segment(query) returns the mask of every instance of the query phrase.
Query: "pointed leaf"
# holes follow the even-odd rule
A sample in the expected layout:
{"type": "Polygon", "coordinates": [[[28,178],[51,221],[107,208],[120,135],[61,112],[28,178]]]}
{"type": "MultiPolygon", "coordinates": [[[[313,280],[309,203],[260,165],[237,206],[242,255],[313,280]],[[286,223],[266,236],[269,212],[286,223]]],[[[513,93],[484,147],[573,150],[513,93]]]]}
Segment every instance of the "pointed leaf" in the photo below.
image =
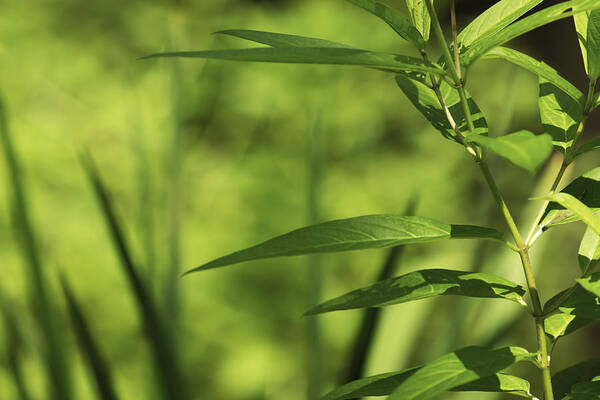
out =
{"type": "Polygon", "coordinates": [[[198,58],[217,59],[235,61],[245,61],[279,63],[321,64],[332,65],[351,65],[373,67],[400,72],[420,72],[444,75],[444,71],[417,58],[392,54],[351,48],[315,47],[269,47],[267,48],[258,48],[223,50],[216,50],[162,53],[147,56],[140,59],[145,59],[161,57],[175,57],[198,58]]]}
{"type": "Polygon", "coordinates": [[[573,18],[579,42],[583,60],[584,66],[586,73],[588,73],[587,47],[587,40],[588,22],[590,11],[573,14],[573,18]]]}
{"type": "Polygon", "coordinates": [[[257,245],[225,256],[214,260],[189,271],[186,273],[220,267],[252,260],[317,253],[337,252],[362,249],[391,247],[403,244],[421,243],[454,238],[474,238],[500,240],[501,234],[493,229],[473,226],[444,224],[428,218],[409,216],[387,215],[369,215],[327,222],[302,228],[274,238],[257,245]]]}
{"type": "Polygon", "coordinates": [[[566,208],[588,225],[595,233],[600,235],[600,217],[593,212],[593,210],[588,207],[581,201],[569,194],[560,192],[562,193],[556,193],[541,197],[538,199],[556,202],[566,208]]]}
{"type": "Polygon", "coordinates": [[[532,359],[533,355],[523,348],[517,347],[509,347],[493,350],[481,347],[471,346],[445,355],[425,365],[401,383],[390,395],[389,400],[410,400],[417,399],[422,400],[434,397],[455,388],[490,376],[520,361],[532,359]]]}
{"type": "Polygon", "coordinates": [[[421,34],[425,42],[429,41],[431,22],[431,18],[427,9],[426,3],[424,2],[428,0],[405,0],[409,13],[411,21],[413,25],[421,34]]]}
{"type": "MultiPolygon", "coordinates": [[[[394,389],[419,370],[419,368],[412,368],[407,370],[389,373],[380,374],[350,382],[342,386],[337,388],[320,399],[322,400],[344,400],[372,396],[385,396],[391,394],[394,389]]],[[[454,391],[499,392],[518,395],[531,398],[529,382],[521,378],[502,373],[498,373],[482,379],[450,389],[454,391]]]]}
{"type": "Polygon", "coordinates": [[[578,257],[579,266],[584,275],[595,268],[600,260],[600,236],[594,232],[591,228],[587,228],[579,248],[578,257]]]}
{"type": "Polygon", "coordinates": [[[577,278],[577,282],[586,290],[596,296],[600,298],[600,272],[598,272],[584,278],[578,279],[577,278]]]}
{"type": "Polygon", "coordinates": [[[459,47],[467,47],[476,40],[485,36],[494,35],[542,2],[544,0],[500,0],[481,14],[464,29],[463,29],[458,36],[459,47]]]}
{"type": "Polygon", "coordinates": [[[569,393],[573,385],[580,382],[590,381],[593,378],[600,375],[600,358],[585,361],[572,366],[556,373],[552,376],[552,384],[555,398],[561,399],[569,393]]]}
{"type": "Polygon", "coordinates": [[[475,135],[468,135],[467,139],[478,144],[508,160],[512,163],[522,168],[531,173],[535,172],[546,160],[550,155],[552,151],[552,139],[548,134],[536,135],[528,131],[523,130],[508,135],[493,138],[485,136],[475,135]]]}
{"type": "Polygon", "coordinates": [[[501,31],[491,35],[486,35],[474,41],[461,55],[461,63],[466,66],[470,65],[481,56],[494,47],[501,45],[509,41],[530,31],[547,24],[573,15],[570,8],[577,7],[578,12],[600,8],[600,3],[596,0],[571,0],[544,9],[513,23],[501,31]]]}
{"type": "Polygon", "coordinates": [[[309,310],[305,315],[310,315],[339,310],[344,310],[369,307],[382,307],[442,295],[457,295],[470,297],[493,298],[503,298],[517,302],[522,305],[526,304],[522,297],[525,293],[523,287],[498,276],[482,273],[477,273],[440,269],[428,269],[412,272],[402,276],[384,280],[325,302],[309,310]]]}
{"type": "Polygon", "coordinates": [[[237,29],[239,30],[224,30],[215,32],[215,34],[223,34],[263,44],[274,47],[320,47],[324,48],[328,47],[337,48],[350,48],[352,47],[343,44],[323,39],[276,33],[251,30],[237,29]]]}
{"type": "Polygon", "coordinates": [[[544,319],[545,332],[549,335],[556,339],[559,337],[567,335],[599,319],[600,319],[600,307],[598,303],[598,298],[587,291],[579,285],[576,285],[572,288],[564,291],[551,298],[544,306],[544,313],[552,313],[544,319]]]}
{"type": "MultiPolygon", "coordinates": [[[[433,90],[421,82],[409,79],[403,76],[397,75],[396,80],[398,85],[411,102],[444,137],[458,141],[455,137],[456,135],[450,124],[437,96],[433,90]]],[[[440,91],[445,103],[448,107],[459,129],[464,133],[468,132],[467,122],[461,105],[459,96],[456,90],[443,81],[440,86],[440,91]]],[[[467,92],[467,97],[475,128],[475,134],[484,135],[488,133],[487,123],[483,114],[477,105],[467,92]]]]}
{"type": "Polygon", "coordinates": [[[574,152],[573,157],[574,159],[591,151],[595,150],[600,149],[600,138],[596,138],[596,139],[590,141],[583,144],[574,152]]]}
{"type": "Polygon", "coordinates": [[[425,41],[419,31],[411,23],[408,19],[396,11],[386,5],[376,1],[370,0],[346,0],[349,2],[367,11],[383,20],[399,35],[403,38],[412,42],[418,49],[423,49],[425,45],[425,41]]]}

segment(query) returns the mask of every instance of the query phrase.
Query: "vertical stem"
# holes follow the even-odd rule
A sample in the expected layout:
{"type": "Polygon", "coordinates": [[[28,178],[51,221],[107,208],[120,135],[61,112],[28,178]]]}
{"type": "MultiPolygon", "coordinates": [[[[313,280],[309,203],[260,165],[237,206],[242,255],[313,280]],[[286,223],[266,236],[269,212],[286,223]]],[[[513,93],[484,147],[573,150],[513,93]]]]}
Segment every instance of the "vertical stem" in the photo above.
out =
{"type": "Polygon", "coordinates": [[[451,0],[451,7],[450,5],[451,16],[452,36],[453,40],[454,62],[456,69],[459,81],[462,81],[461,68],[459,56],[459,53],[457,37],[457,28],[456,17],[455,4],[455,0],[451,0]]]}

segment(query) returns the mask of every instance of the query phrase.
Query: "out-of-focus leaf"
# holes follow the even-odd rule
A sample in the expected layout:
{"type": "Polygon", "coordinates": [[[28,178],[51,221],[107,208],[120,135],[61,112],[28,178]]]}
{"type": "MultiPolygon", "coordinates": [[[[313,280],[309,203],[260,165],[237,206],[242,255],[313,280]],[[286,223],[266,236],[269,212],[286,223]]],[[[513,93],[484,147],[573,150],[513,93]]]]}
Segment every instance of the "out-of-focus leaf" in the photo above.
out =
{"type": "Polygon", "coordinates": [[[378,17],[388,24],[395,32],[403,38],[412,42],[418,49],[423,49],[425,45],[425,40],[417,28],[411,24],[409,20],[401,14],[386,5],[376,1],[370,0],[345,0],[365,10],[378,17]]]}
{"type": "Polygon", "coordinates": [[[595,138],[597,139],[592,140],[581,145],[573,154],[573,158],[578,158],[578,157],[587,153],[594,150],[600,149],[600,138],[595,138]]]}
{"type": "Polygon", "coordinates": [[[535,172],[546,160],[550,155],[552,151],[552,139],[548,134],[536,135],[528,131],[523,130],[507,135],[493,138],[479,135],[468,135],[467,139],[478,144],[495,153],[531,173],[535,172]]]}
{"type": "MultiPolygon", "coordinates": [[[[423,83],[409,79],[403,76],[397,75],[396,80],[398,85],[411,102],[425,117],[435,128],[441,132],[444,137],[455,140],[460,143],[456,136],[441,105],[434,91],[423,83]]],[[[439,89],[443,99],[453,117],[460,131],[466,134],[468,131],[467,121],[460,103],[460,98],[456,90],[446,83],[442,82],[439,89]]],[[[483,114],[469,94],[467,94],[468,102],[475,128],[475,134],[482,135],[486,135],[488,131],[487,123],[483,114]]]]}
{"type": "Polygon", "coordinates": [[[561,399],[571,391],[572,386],[579,382],[589,381],[600,374],[600,358],[585,361],[572,366],[556,373],[552,376],[552,383],[554,394],[556,399],[561,399]]]}
{"type": "Polygon", "coordinates": [[[343,44],[323,39],[276,33],[260,31],[239,29],[237,30],[224,30],[215,32],[215,34],[223,34],[263,44],[274,47],[317,47],[350,48],[352,47],[343,44]]]}
{"type": "Polygon", "coordinates": [[[578,217],[592,229],[593,229],[595,233],[600,235],[600,217],[597,215],[588,207],[582,202],[570,194],[561,192],[548,195],[538,198],[540,199],[555,202],[566,208],[578,217]]]}
{"type": "Polygon", "coordinates": [[[488,36],[496,34],[503,29],[543,1],[544,0],[502,0],[497,2],[477,17],[466,27],[462,30],[458,36],[459,47],[467,47],[476,40],[488,36]]]}
{"type": "MultiPolygon", "coordinates": [[[[586,290],[596,296],[600,298],[600,272],[598,272],[577,280],[578,283],[586,290]]],[[[600,309],[600,304],[598,306],[600,309]]]]}
{"type": "Polygon", "coordinates": [[[546,333],[556,339],[556,338],[567,335],[599,319],[600,319],[600,306],[598,303],[598,298],[587,291],[579,285],[576,285],[572,288],[564,291],[551,298],[544,306],[544,313],[552,313],[544,319],[544,325],[546,333]]]}
{"type": "MultiPolygon", "coordinates": [[[[342,386],[335,389],[320,399],[322,400],[344,400],[372,396],[385,396],[391,394],[394,389],[419,370],[419,368],[413,368],[407,370],[389,373],[380,374],[350,382],[342,386]]],[[[502,392],[528,398],[532,398],[530,391],[530,385],[528,381],[511,375],[501,373],[497,373],[473,382],[450,389],[452,391],[502,392]]]]}
{"type": "Polygon", "coordinates": [[[215,268],[247,261],[277,257],[300,255],[318,253],[337,252],[364,249],[393,247],[398,245],[428,242],[455,238],[471,238],[501,240],[502,235],[495,229],[463,225],[451,225],[443,223],[424,217],[389,215],[370,215],[346,219],[336,220],[302,228],[274,238],[260,244],[216,259],[191,270],[187,273],[215,268]]]}
{"type": "Polygon", "coordinates": [[[431,23],[431,18],[428,11],[427,7],[425,3],[426,0],[405,0],[409,13],[411,21],[415,27],[421,34],[424,41],[427,42],[429,39],[431,23]]]}
{"type": "Polygon", "coordinates": [[[600,3],[596,0],[571,0],[544,9],[522,19],[512,24],[500,31],[492,35],[486,35],[474,41],[461,55],[461,63],[466,66],[470,65],[481,56],[494,47],[499,46],[530,31],[547,24],[573,15],[571,9],[575,6],[579,12],[600,8],[600,3]]]}
{"type": "Polygon", "coordinates": [[[575,400],[600,400],[600,381],[596,380],[592,380],[594,381],[576,383],[572,386],[571,391],[568,396],[568,399],[575,400]]]}
{"type": "Polygon", "coordinates": [[[588,227],[581,242],[578,254],[578,263],[583,274],[586,274],[598,265],[600,258],[600,236],[594,232],[591,228],[588,227]]]}
{"type": "Polygon", "coordinates": [[[306,315],[322,313],[338,310],[344,310],[369,307],[382,307],[442,295],[455,295],[471,297],[492,298],[503,298],[517,302],[522,305],[526,304],[522,297],[525,293],[523,287],[498,276],[484,273],[478,273],[441,269],[427,269],[409,273],[399,277],[391,278],[351,292],[323,303],[309,310],[306,315]]]}

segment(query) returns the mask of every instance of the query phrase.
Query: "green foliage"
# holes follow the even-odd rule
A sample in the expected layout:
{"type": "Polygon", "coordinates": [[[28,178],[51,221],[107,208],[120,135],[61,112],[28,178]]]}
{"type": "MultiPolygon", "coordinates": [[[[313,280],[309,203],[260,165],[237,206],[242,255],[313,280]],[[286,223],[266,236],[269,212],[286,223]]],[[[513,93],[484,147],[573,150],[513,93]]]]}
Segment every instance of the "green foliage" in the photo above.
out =
{"type": "Polygon", "coordinates": [[[600,236],[591,228],[587,228],[581,242],[578,254],[579,267],[584,275],[595,268],[600,260],[600,236]]]}
{"type": "Polygon", "coordinates": [[[410,19],[413,25],[420,33],[424,41],[426,42],[429,40],[431,24],[431,18],[425,4],[426,0],[405,0],[409,13],[410,19]]]}
{"type": "Polygon", "coordinates": [[[558,372],[552,376],[554,392],[557,398],[561,399],[569,393],[574,385],[580,382],[585,382],[590,381],[595,377],[600,375],[600,359],[592,359],[577,364],[558,372]]]}

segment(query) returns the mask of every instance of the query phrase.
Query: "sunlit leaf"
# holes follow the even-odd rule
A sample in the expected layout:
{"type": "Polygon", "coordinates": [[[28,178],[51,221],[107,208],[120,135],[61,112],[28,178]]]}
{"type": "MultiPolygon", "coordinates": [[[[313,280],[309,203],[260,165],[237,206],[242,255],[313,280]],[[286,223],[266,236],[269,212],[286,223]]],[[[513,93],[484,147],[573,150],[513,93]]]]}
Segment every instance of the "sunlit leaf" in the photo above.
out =
{"type": "MultiPolygon", "coordinates": [[[[596,296],[600,298],[600,272],[596,272],[584,278],[578,279],[577,278],[577,282],[586,290],[596,296]]],[[[600,309],[600,304],[599,307],[600,309]]]]}
{"type": "Polygon", "coordinates": [[[427,7],[425,3],[426,0],[405,0],[409,13],[410,19],[415,27],[421,34],[425,42],[429,41],[431,22],[431,18],[428,11],[427,7]]]}
{"type": "Polygon", "coordinates": [[[252,260],[317,253],[336,252],[364,249],[392,247],[396,245],[429,242],[454,238],[474,238],[500,240],[501,234],[494,229],[463,225],[451,225],[438,222],[429,218],[409,216],[387,215],[369,215],[326,222],[302,228],[274,238],[252,247],[219,258],[193,269],[188,272],[210,269],[252,260]]]}
{"type": "Polygon", "coordinates": [[[547,195],[537,199],[556,202],[570,211],[590,227],[595,233],[600,235],[600,217],[594,213],[594,211],[588,207],[581,201],[569,194],[561,192],[547,195]]]}
{"type": "Polygon", "coordinates": [[[594,232],[591,228],[588,227],[581,242],[578,254],[578,260],[580,268],[583,274],[585,274],[589,271],[595,268],[600,260],[600,236],[594,232]]]}
{"type": "Polygon", "coordinates": [[[276,33],[260,31],[238,29],[236,30],[224,30],[215,32],[215,34],[223,34],[263,44],[274,47],[317,47],[350,48],[352,47],[343,44],[323,39],[276,33]]]}
{"type": "Polygon", "coordinates": [[[600,307],[597,297],[587,291],[577,284],[572,288],[559,293],[550,299],[544,306],[544,313],[552,313],[544,319],[545,332],[549,335],[556,339],[556,338],[567,335],[599,319],[600,319],[600,307]]]}
{"type": "Polygon", "coordinates": [[[586,46],[587,50],[587,69],[590,80],[595,81],[600,77],[600,10],[594,10],[589,13],[587,28],[586,46]]]}
{"type": "Polygon", "coordinates": [[[576,383],[589,381],[593,378],[600,375],[600,358],[582,362],[560,371],[556,373],[552,376],[552,384],[555,398],[561,399],[571,391],[572,386],[576,384],[576,383]]]}
{"type": "Polygon", "coordinates": [[[468,135],[467,140],[474,142],[495,153],[531,173],[535,172],[546,160],[550,155],[552,151],[552,140],[550,136],[545,134],[540,135],[536,135],[528,131],[523,130],[507,135],[493,138],[485,136],[475,135],[468,135]]]}

